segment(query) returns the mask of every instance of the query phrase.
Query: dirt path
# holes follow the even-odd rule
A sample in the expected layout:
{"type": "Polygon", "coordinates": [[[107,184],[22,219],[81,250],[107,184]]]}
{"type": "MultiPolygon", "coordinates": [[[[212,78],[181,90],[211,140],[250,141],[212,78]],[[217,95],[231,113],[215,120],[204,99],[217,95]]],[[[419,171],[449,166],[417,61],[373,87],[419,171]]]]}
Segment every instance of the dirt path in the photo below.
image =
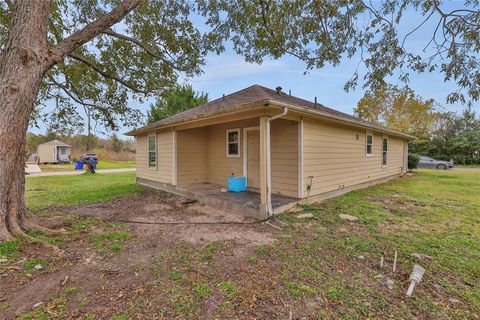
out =
{"type": "MultiPolygon", "coordinates": [[[[32,177],[47,176],[71,175],[77,175],[82,174],[85,172],[82,170],[76,170],[74,171],[62,171],[42,172],[38,172],[32,173],[28,176],[32,177]]],[[[135,172],[137,168],[119,168],[115,169],[99,169],[95,171],[98,173],[114,173],[131,172],[135,172]]]]}

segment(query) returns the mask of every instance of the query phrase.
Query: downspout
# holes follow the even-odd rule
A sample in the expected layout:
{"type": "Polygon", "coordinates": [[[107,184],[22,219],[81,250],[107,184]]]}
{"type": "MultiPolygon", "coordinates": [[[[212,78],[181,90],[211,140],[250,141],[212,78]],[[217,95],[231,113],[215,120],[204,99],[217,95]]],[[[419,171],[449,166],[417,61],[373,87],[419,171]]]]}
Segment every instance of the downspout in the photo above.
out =
{"type": "Polygon", "coordinates": [[[271,121],[282,117],[286,115],[288,111],[288,107],[284,107],[282,113],[274,116],[267,119],[266,126],[266,150],[267,148],[266,155],[266,170],[267,178],[266,176],[267,188],[267,212],[268,216],[273,215],[273,210],[271,200],[271,189],[272,191],[271,182],[271,162],[270,133],[271,121]]]}

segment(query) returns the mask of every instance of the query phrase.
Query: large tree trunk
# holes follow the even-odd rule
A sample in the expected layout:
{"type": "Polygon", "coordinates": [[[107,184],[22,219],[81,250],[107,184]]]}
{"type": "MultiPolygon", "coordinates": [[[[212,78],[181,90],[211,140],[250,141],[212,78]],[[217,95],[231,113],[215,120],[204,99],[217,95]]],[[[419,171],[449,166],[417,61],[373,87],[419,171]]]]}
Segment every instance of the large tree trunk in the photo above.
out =
{"type": "Polygon", "coordinates": [[[50,0],[17,0],[13,11],[12,22],[6,44],[0,55],[0,202],[0,240],[9,240],[16,234],[21,233],[26,229],[25,222],[27,217],[24,194],[25,180],[24,174],[26,133],[40,83],[45,72],[52,64],[46,44],[46,33],[50,4],[50,0]]]}
{"type": "Polygon", "coordinates": [[[39,87],[45,72],[74,50],[121,20],[136,7],[140,4],[141,0],[123,0],[110,12],[66,38],[54,47],[50,48],[47,43],[47,34],[48,16],[50,9],[50,0],[15,0],[9,33],[4,48],[0,52],[0,241],[12,239],[15,234],[23,233],[27,229],[27,225],[32,226],[27,219],[27,214],[24,195],[25,179],[24,175],[26,134],[30,117],[34,107],[39,87]]]}

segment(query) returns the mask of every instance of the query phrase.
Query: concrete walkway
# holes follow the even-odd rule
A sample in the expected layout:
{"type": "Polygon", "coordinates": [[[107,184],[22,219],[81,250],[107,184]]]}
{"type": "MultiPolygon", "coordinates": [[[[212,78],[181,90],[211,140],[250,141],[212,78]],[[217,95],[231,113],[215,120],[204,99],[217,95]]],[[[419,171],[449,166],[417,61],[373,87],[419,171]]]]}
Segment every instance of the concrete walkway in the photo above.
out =
{"type": "MultiPolygon", "coordinates": [[[[28,176],[32,177],[47,176],[52,176],[71,175],[77,175],[82,174],[86,171],[82,170],[78,170],[72,171],[74,170],[70,171],[58,171],[46,172],[32,173],[28,176]]],[[[114,173],[131,172],[135,172],[137,168],[119,168],[115,169],[99,169],[95,171],[98,173],[114,173]]]]}
{"type": "Polygon", "coordinates": [[[35,173],[40,173],[42,172],[39,166],[36,164],[27,163],[26,165],[25,172],[30,174],[35,173]]]}

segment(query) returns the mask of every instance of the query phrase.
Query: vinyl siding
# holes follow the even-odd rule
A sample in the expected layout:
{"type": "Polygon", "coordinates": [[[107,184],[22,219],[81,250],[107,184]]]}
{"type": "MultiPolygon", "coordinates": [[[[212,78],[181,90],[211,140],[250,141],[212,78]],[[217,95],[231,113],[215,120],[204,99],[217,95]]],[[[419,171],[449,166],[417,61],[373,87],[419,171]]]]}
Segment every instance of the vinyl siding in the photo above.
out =
{"type": "Polygon", "coordinates": [[[208,141],[209,145],[208,154],[208,178],[209,182],[224,185],[226,185],[228,177],[232,175],[239,176],[243,176],[243,162],[244,152],[243,148],[244,140],[243,128],[250,127],[255,127],[259,126],[259,118],[251,119],[231,122],[223,124],[208,126],[208,141]],[[240,157],[227,157],[226,152],[226,131],[230,129],[236,129],[240,127],[240,157]]]}
{"type": "Polygon", "coordinates": [[[56,146],[48,145],[42,145],[37,147],[37,154],[39,161],[39,163],[48,163],[57,162],[57,160],[53,158],[54,150],[52,149],[57,147],[56,146]]]}
{"type": "Polygon", "coordinates": [[[156,132],[157,152],[157,166],[156,170],[148,168],[148,135],[138,136],[136,146],[136,157],[137,177],[165,183],[172,183],[173,179],[173,130],[161,132],[156,132]]]}
{"type": "MultiPolygon", "coordinates": [[[[208,127],[208,181],[211,183],[226,185],[228,177],[232,175],[239,176],[243,176],[244,146],[244,128],[260,126],[258,118],[232,122],[208,127]],[[226,157],[226,131],[230,129],[236,129],[241,128],[240,135],[240,157],[226,157]]],[[[272,192],[294,197],[298,197],[298,160],[298,126],[296,122],[279,119],[273,121],[271,127],[271,154],[272,176],[272,192]]]]}
{"type": "Polygon", "coordinates": [[[271,168],[272,190],[273,193],[279,193],[287,196],[298,197],[298,122],[296,122],[280,119],[278,119],[271,122],[271,168]]]}
{"type": "Polygon", "coordinates": [[[404,163],[404,139],[383,135],[389,139],[387,167],[382,167],[382,134],[373,132],[373,156],[367,156],[365,147],[366,139],[366,130],[333,124],[326,122],[305,120],[304,125],[304,154],[303,158],[304,174],[304,194],[307,195],[306,187],[309,175],[313,177],[311,195],[337,190],[347,187],[400,173],[404,163]],[[356,134],[360,136],[356,141],[356,134]]]}
{"type": "MultiPolygon", "coordinates": [[[[177,136],[177,185],[181,185],[193,183],[207,182],[226,185],[229,175],[243,176],[244,138],[245,140],[243,129],[249,127],[258,127],[259,119],[255,118],[192,129],[180,130],[176,132],[177,136]],[[240,157],[226,157],[226,130],[240,128],[240,157]]],[[[271,131],[272,192],[294,197],[298,197],[298,122],[281,119],[272,121],[271,131]]],[[[174,159],[173,130],[157,134],[157,170],[148,169],[148,135],[137,136],[137,177],[165,183],[173,183],[173,163],[174,159]]]]}
{"type": "Polygon", "coordinates": [[[208,182],[208,129],[205,127],[200,128],[185,130],[177,132],[177,184],[181,185],[193,183],[208,182]]]}

